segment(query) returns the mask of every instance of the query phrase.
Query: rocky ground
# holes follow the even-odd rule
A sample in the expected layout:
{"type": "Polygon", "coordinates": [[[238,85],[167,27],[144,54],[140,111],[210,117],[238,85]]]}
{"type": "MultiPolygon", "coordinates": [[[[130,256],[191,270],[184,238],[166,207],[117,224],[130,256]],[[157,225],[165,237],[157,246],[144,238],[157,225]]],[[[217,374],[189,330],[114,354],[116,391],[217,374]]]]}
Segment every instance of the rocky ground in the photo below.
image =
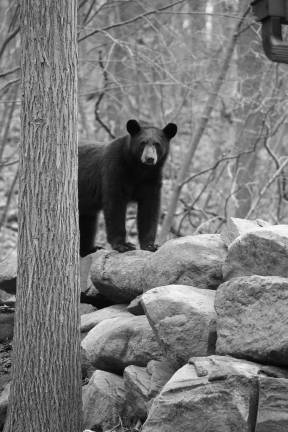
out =
{"type": "MultiPolygon", "coordinates": [[[[288,225],[271,226],[261,221],[246,221],[231,219],[222,235],[212,234],[201,234],[168,241],[155,254],[138,250],[122,254],[114,251],[102,250],[83,259],[81,263],[81,285],[82,291],[81,318],[84,427],[89,431],[122,431],[129,430],[147,432],[186,432],[193,426],[193,432],[201,432],[208,429],[214,432],[282,432],[288,430],[288,318],[287,314],[288,304],[288,225]]],[[[5,286],[6,294],[2,294],[2,303],[6,308],[1,315],[0,340],[11,340],[11,315],[6,307],[12,307],[16,270],[12,255],[0,271],[0,291],[5,286]]],[[[0,353],[3,363],[2,379],[9,379],[9,344],[2,344],[5,350],[0,353]]],[[[0,394],[0,420],[5,418],[9,389],[0,394]]]]}

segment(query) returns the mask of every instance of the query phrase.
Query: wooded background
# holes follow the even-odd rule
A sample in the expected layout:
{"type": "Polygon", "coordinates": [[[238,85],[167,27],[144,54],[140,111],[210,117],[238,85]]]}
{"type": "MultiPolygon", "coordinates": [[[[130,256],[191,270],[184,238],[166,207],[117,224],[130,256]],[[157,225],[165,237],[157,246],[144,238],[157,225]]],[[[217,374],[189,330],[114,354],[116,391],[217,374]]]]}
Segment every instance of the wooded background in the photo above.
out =
{"type": "MultiPolygon", "coordinates": [[[[161,223],[170,208],[174,216],[170,236],[184,235],[194,232],[218,232],[228,216],[262,218],[273,223],[287,223],[288,188],[286,181],[288,159],[285,144],[288,132],[287,113],[287,66],[272,63],[264,56],[261,44],[260,29],[249,9],[250,1],[221,0],[170,0],[79,0],[78,11],[79,77],[79,142],[109,142],[113,137],[125,134],[125,126],[128,119],[134,118],[146,121],[161,127],[170,121],[177,123],[179,132],[173,142],[170,156],[165,169],[161,215],[161,223]],[[175,212],[171,205],[171,193],[177,185],[180,193],[175,212]],[[185,161],[188,168],[187,172],[182,168],[185,161]],[[192,161],[187,164],[188,152],[192,161]],[[177,177],[182,170],[182,181],[177,177]]],[[[0,258],[4,257],[11,248],[15,248],[17,237],[18,150],[20,127],[20,68],[19,1],[0,0],[0,243],[0,258]]],[[[128,213],[131,236],[135,231],[134,211],[128,213]]],[[[104,231],[99,233],[98,242],[105,242],[104,231]]]]}

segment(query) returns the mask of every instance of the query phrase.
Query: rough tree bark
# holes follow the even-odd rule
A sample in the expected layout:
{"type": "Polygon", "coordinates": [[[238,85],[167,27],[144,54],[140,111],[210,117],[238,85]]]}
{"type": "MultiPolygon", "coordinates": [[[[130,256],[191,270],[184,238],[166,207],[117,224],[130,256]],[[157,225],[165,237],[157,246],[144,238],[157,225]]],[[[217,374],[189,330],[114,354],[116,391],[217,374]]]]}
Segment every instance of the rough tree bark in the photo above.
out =
{"type": "Polygon", "coordinates": [[[76,21],[77,5],[75,0],[22,0],[21,5],[21,45],[22,91],[21,136],[19,178],[19,225],[16,318],[13,347],[13,374],[8,417],[4,432],[81,432],[81,403],[80,346],[78,302],[80,297],[77,174],[77,64],[76,21]]]}

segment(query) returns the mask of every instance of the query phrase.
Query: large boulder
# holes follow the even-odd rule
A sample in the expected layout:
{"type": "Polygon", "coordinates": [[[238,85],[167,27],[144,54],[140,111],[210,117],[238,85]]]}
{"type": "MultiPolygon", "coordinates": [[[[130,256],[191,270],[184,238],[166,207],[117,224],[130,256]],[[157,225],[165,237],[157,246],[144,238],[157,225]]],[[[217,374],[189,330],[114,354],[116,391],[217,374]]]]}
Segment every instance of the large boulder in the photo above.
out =
{"type": "Polygon", "coordinates": [[[158,286],[177,284],[182,285],[190,285],[199,288],[216,289],[222,281],[222,266],[225,260],[227,253],[227,249],[219,234],[201,234],[203,235],[188,236],[167,241],[166,243],[147,259],[144,270],[146,286],[145,291],[158,286]]]}
{"type": "Polygon", "coordinates": [[[142,304],[151,326],[168,359],[172,361],[177,367],[184,365],[191,356],[203,356],[215,353],[216,331],[216,314],[214,308],[215,291],[204,289],[199,289],[192,286],[178,285],[169,285],[155,288],[146,292],[142,297],[142,304]]]}
{"type": "Polygon", "coordinates": [[[145,286],[145,280],[146,276],[144,272],[144,265],[148,257],[154,253],[142,250],[137,250],[124,253],[120,253],[116,251],[100,250],[93,255],[93,260],[91,268],[91,278],[93,283],[97,288],[101,294],[108,298],[116,303],[128,303],[143,292],[145,286]]]}
{"type": "Polygon", "coordinates": [[[132,365],[127,367],[124,371],[124,375],[123,375],[126,391],[127,401],[132,410],[137,418],[146,419],[149,408],[154,397],[161,391],[163,387],[175,372],[175,368],[166,361],[157,361],[153,360],[148,363],[147,368],[132,365]]]}
{"type": "Polygon", "coordinates": [[[123,378],[115,374],[99,370],[94,372],[87,385],[83,387],[82,397],[83,403],[83,427],[95,430],[107,430],[115,427],[119,422],[119,418],[124,418],[126,407],[126,393],[123,378]]]}
{"type": "Polygon", "coordinates": [[[108,307],[90,312],[81,316],[81,321],[80,330],[82,334],[89,331],[103,320],[122,316],[131,317],[131,314],[127,310],[127,306],[125,305],[118,304],[116,305],[108,306],[108,307]]]}
{"type": "Polygon", "coordinates": [[[163,353],[147,320],[146,316],[133,316],[132,313],[130,317],[124,316],[108,319],[102,321],[92,329],[82,341],[82,346],[86,353],[87,359],[95,368],[120,373],[129,365],[146,366],[151,359],[159,360],[163,358],[163,353]]]}
{"type": "Polygon", "coordinates": [[[252,432],[255,426],[257,413],[257,381],[256,377],[260,367],[255,364],[226,357],[213,356],[204,358],[192,358],[190,362],[176,372],[164,387],[160,394],[155,398],[147,419],[141,432],[186,432],[192,430],[196,432],[210,431],[217,432],[252,432]]]}
{"type": "Polygon", "coordinates": [[[223,266],[223,274],[225,281],[237,277],[253,275],[253,274],[265,276],[275,276],[288,277],[288,268],[287,264],[288,258],[288,225],[274,225],[276,226],[267,227],[248,232],[236,238],[231,244],[229,248],[227,258],[223,266]]]}
{"type": "Polygon", "coordinates": [[[218,289],[216,294],[215,305],[217,316],[217,341],[216,350],[218,354],[228,354],[237,357],[252,359],[264,363],[288,366],[288,341],[287,337],[288,331],[288,279],[274,276],[255,276],[236,278],[222,284],[218,289]]]}
{"type": "Polygon", "coordinates": [[[17,253],[13,250],[0,264],[0,289],[10,294],[15,294],[16,292],[17,269],[17,253]]]}
{"type": "Polygon", "coordinates": [[[239,236],[258,229],[271,226],[271,224],[261,219],[250,220],[246,219],[237,218],[229,217],[221,233],[221,237],[225,244],[228,246],[239,236]]]}

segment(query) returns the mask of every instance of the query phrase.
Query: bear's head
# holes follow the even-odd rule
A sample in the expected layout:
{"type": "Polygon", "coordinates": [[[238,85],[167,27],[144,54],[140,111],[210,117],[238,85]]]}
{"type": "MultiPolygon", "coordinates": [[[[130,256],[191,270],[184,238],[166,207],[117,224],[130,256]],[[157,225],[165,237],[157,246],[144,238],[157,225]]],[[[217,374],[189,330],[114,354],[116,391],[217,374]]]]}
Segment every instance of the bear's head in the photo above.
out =
{"type": "Polygon", "coordinates": [[[162,130],[156,127],[140,125],[136,120],[132,119],[127,122],[127,130],[130,135],[130,150],[135,159],[142,164],[146,166],[155,166],[163,165],[167,157],[169,150],[169,146],[170,140],[177,134],[177,125],[173,123],[168,123],[162,130]]]}

